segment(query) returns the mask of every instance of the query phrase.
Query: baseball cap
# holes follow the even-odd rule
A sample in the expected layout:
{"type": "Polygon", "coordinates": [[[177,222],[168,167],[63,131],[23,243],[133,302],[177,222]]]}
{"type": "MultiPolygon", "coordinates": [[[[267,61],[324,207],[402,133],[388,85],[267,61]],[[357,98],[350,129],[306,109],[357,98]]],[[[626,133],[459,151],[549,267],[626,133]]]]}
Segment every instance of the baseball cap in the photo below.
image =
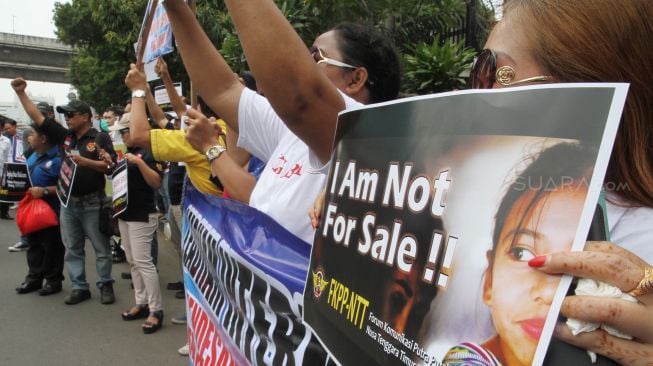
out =
{"type": "Polygon", "coordinates": [[[56,107],[57,112],[62,113],[77,112],[81,114],[87,114],[91,117],[93,115],[90,107],[85,103],[81,101],[77,100],[73,100],[66,105],[61,105],[56,107]]]}
{"type": "Polygon", "coordinates": [[[38,102],[36,106],[38,110],[44,114],[44,115],[50,112],[53,112],[53,108],[49,103],[45,102],[38,102]]]}
{"type": "Polygon", "coordinates": [[[129,128],[130,117],[130,113],[128,112],[123,114],[118,122],[115,123],[111,126],[109,128],[110,131],[118,131],[127,128],[129,128]]]}

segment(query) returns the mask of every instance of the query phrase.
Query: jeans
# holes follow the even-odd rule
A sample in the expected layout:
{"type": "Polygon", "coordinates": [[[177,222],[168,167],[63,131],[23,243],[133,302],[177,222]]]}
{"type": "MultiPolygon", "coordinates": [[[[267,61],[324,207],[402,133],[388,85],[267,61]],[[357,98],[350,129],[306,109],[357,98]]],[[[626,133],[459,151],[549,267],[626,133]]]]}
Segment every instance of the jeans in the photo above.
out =
{"type": "Polygon", "coordinates": [[[68,207],[61,207],[60,216],[60,223],[63,242],[66,249],[65,262],[72,285],[72,289],[88,290],[89,286],[86,281],[85,266],[85,237],[89,238],[95,251],[96,259],[96,268],[98,275],[97,285],[114,282],[111,277],[112,261],[109,238],[99,231],[99,221],[101,202],[100,192],[79,197],[70,197],[68,207]]]}

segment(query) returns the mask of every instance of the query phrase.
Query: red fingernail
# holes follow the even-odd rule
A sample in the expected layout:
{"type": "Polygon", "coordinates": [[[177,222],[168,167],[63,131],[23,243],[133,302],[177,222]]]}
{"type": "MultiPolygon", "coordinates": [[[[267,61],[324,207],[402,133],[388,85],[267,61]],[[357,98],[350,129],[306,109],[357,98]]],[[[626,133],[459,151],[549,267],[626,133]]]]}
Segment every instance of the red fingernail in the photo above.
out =
{"type": "Polygon", "coordinates": [[[547,256],[538,256],[528,261],[528,265],[533,268],[538,268],[543,266],[547,258],[547,256]]]}

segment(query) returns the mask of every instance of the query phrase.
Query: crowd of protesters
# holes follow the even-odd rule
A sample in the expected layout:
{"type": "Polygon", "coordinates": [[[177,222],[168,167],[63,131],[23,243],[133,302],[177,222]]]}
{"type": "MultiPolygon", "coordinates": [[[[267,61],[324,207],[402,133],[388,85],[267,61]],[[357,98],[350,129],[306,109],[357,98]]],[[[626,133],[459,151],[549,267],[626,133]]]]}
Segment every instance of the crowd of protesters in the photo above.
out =
{"type": "MultiPolygon", "coordinates": [[[[127,108],[112,107],[103,112],[99,131],[91,126],[93,113],[88,104],[77,100],[55,108],[64,115],[67,128],[57,122],[46,106],[36,105],[26,96],[27,81],[17,77],[11,84],[33,124],[30,143],[33,154],[27,158],[33,185],[28,194],[45,200],[59,216],[59,225],[24,237],[14,247],[27,247],[28,274],[16,292],[49,295],[62,291],[64,263],[72,286],[64,302],[72,306],[92,297],[85,273],[85,239],[94,247],[100,300],[104,304],[114,303],[111,237],[116,237],[114,252],[124,251],[134,286],[134,306],[121,314],[124,320],[144,319],[143,333],[153,333],[163,325],[163,307],[156,265],[157,206],[162,206],[181,263],[182,188],[185,176],[201,193],[240,200],[263,212],[302,240],[312,242],[321,211],[320,197],[326,181],[339,111],[398,98],[400,84],[400,63],[391,41],[385,35],[357,23],[342,23],[318,36],[308,50],[273,2],[264,0],[225,0],[256,82],[252,84],[251,73],[239,78],[215,48],[184,0],[167,0],[165,6],[186,71],[201,98],[199,105],[188,106],[176,92],[164,60],[159,61],[156,69],[170,97],[173,112],[166,114],[155,102],[141,65],[131,64],[124,81],[131,94],[127,108]],[[118,217],[118,232],[102,226],[103,209],[111,203],[105,192],[106,181],[121,159],[127,159],[130,204],[118,217]],[[73,160],[78,167],[69,202],[65,207],[56,200],[57,181],[63,158],[73,160]],[[257,177],[246,168],[257,160],[266,164],[257,177]],[[157,191],[165,202],[156,205],[157,191]]],[[[606,177],[610,182],[626,183],[627,190],[608,192],[608,220],[613,243],[588,243],[586,253],[548,253],[529,262],[534,269],[549,274],[564,273],[603,280],[637,296],[638,304],[628,304],[619,300],[587,297],[567,297],[562,308],[563,316],[610,324],[635,337],[631,340],[617,339],[600,331],[573,336],[563,328],[556,335],[567,342],[630,365],[637,359],[653,360],[653,294],[647,293],[645,284],[653,261],[653,88],[653,70],[650,65],[651,19],[653,4],[639,0],[629,0],[610,5],[591,1],[513,0],[506,3],[504,17],[493,29],[482,55],[470,72],[471,88],[496,88],[545,82],[630,82],[629,94],[606,177]],[[511,71],[510,80],[497,76],[508,67],[511,71]]],[[[0,163],[7,161],[15,124],[9,123],[0,139],[0,163]]],[[[10,219],[7,204],[0,204],[0,218],[10,219]]],[[[172,322],[185,323],[184,313],[172,322]]]]}

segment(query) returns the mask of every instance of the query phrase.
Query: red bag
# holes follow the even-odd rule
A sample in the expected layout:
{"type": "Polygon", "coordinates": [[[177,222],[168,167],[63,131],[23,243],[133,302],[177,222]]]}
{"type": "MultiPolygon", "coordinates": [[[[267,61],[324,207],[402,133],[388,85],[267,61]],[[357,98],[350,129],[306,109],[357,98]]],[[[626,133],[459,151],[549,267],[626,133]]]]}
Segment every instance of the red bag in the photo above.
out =
{"type": "Polygon", "coordinates": [[[57,215],[54,211],[44,200],[35,198],[31,194],[27,193],[19,203],[16,214],[16,223],[22,235],[27,235],[59,224],[57,215]]]}

